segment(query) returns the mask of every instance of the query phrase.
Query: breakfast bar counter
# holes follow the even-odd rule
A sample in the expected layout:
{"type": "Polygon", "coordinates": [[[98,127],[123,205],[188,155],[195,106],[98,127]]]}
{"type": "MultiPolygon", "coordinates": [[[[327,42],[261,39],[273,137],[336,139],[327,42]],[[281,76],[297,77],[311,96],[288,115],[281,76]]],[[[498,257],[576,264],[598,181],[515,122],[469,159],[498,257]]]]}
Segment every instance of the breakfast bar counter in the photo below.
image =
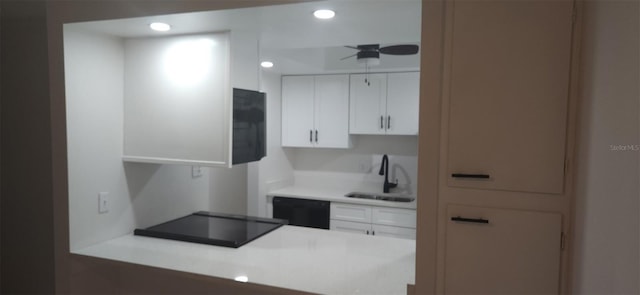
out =
{"type": "Polygon", "coordinates": [[[407,294],[407,284],[414,284],[415,260],[415,241],[411,240],[376,236],[361,235],[318,229],[285,225],[237,249],[139,236],[129,234],[72,252],[74,254],[191,273],[227,279],[246,281],[257,284],[323,294],[407,294]]]}

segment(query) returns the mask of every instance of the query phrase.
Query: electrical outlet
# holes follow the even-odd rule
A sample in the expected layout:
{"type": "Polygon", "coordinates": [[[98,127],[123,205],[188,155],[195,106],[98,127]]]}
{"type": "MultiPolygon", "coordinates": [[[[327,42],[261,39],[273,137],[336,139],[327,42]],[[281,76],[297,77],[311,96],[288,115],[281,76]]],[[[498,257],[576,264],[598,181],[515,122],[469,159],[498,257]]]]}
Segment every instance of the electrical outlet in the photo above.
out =
{"type": "Polygon", "coordinates": [[[192,178],[198,178],[202,176],[203,174],[202,167],[198,166],[192,166],[192,178]]]}
{"type": "Polygon", "coordinates": [[[100,192],[98,195],[98,212],[101,214],[107,213],[109,210],[109,193],[107,192],[100,192]]]}

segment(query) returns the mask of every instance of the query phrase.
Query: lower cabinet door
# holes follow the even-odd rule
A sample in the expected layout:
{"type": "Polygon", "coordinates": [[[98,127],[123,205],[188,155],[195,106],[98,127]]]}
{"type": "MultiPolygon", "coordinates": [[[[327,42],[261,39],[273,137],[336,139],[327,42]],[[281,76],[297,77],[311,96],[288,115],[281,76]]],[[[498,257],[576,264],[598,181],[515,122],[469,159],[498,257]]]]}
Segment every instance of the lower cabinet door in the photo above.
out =
{"type": "Polygon", "coordinates": [[[354,233],[361,234],[371,234],[372,231],[370,223],[363,223],[335,220],[331,219],[330,222],[330,230],[334,230],[338,231],[354,233]]]}
{"type": "Polygon", "coordinates": [[[446,294],[559,294],[560,261],[561,257],[561,214],[516,210],[510,210],[450,205],[447,210],[444,290],[446,294]]]}
{"type": "Polygon", "coordinates": [[[393,227],[397,227],[416,228],[416,210],[410,209],[395,208],[383,207],[372,207],[372,223],[375,224],[388,225],[393,227]]]}
{"type": "Polygon", "coordinates": [[[332,219],[348,221],[366,223],[371,223],[372,210],[370,206],[366,206],[350,204],[331,202],[330,213],[330,218],[332,219]]]}
{"type": "Polygon", "coordinates": [[[398,227],[394,226],[388,226],[384,225],[372,224],[373,235],[378,236],[394,237],[397,238],[411,239],[415,240],[416,236],[416,230],[411,228],[398,227]]]}

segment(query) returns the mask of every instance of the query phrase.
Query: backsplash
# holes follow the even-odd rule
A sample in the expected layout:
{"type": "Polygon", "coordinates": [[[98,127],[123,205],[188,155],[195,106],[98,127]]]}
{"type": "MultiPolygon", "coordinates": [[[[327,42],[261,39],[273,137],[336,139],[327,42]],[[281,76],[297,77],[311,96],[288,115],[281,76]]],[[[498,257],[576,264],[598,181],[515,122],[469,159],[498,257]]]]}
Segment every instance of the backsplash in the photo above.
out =
{"type": "Polygon", "coordinates": [[[392,192],[401,192],[414,195],[417,190],[417,137],[413,136],[353,136],[354,144],[353,149],[306,149],[302,148],[284,149],[294,168],[294,182],[296,186],[315,187],[325,187],[345,189],[356,191],[382,192],[382,185],[385,177],[378,174],[383,154],[387,154],[389,158],[389,181],[393,182],[397,179],[399,184],[398,188],[392,190],[392,192]]]}
{"type": "Polygon", "coordinates": [[[387,154],[389,158],[389,182],[394,182],[397,178],[399,186],[391,192],[400,192],[415,195],[417,188],[418,160],[418,136],[413,136],[352,135],[353,145],[351,149],[290,148],[284,148],[285,153],[294,168],[294,182],[296,186],[314,187],[318,186],[370,192],[382,192],[382,185],[384,181],[384,176],[378,175],[383,154],[387,154]]]}
{"type": "Polygon", "coordinates": [[[374,160],[371,156],[380,155],[379,159],[375,159],[379,165],[381,159],[381,155],[385,154],[397,156],[405,156],[412,157],[417,160],[418,136],[395,136],[373,135],[352,135],[353,148],[349,149],[307,148],[283,148],[292,165],[294,170],[327,171],[355,173],[369,173],[374,160]]]}

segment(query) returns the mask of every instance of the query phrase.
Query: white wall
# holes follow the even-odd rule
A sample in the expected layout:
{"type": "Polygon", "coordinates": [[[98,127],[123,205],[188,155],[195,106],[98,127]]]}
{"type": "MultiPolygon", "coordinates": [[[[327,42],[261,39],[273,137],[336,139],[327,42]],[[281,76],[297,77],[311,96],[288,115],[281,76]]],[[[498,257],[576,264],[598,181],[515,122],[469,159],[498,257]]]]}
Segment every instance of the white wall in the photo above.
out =
{"type": "Polygon", "coordinates": [[[585,1],[584,28],[582,50],[581,102],[579,128],[576,189],[575,242],[573,262],[573,289],[575,294],[639,294],[640,264],[639,241],[640,237],[639,202],[640,124],[639,120],[640,110],[639,74],[640,60],[640,25],[639,16],[640,6],[638,1],[585,1]]]}
{"type": "Polygon", "coordinates": [[[124,48],[121,39],[74,31],[72,26],[66,26],[64,35],[68,157],[70,246],[74,250],[130,232],[137,227],[144,227],[199,210],[207,209],[209,189],[208,174],[192,180],[190,167],[146,164],[123,164],[121,158],[123,150],[123,138],[124,48]],[[109,213],[98,214],[98,192],[109,192],[109,213]]]}
{"type": "Polygon", "coordinates": [[[366,186],[378,184],[381,193],[384,177],[378,175],[383,154],[388,154],[390,163],[389,176],[389,182],[398,179],[400,186],[407,186],[409,193],[414,194],[417,190],[417,162],[418,136],[387,136],[365,135],[352,135],[352,141],[353,145],[351,149],[286,149],[292,159],[293,167],[296,171],[307,171],[303,174],[308,175],[308,171],[317,171],[337,173],[342,177],[347,177],[353,179],[362,179],[366,186]]]}
{"type": "Polygon", "coordinates": [[[208,211],[214,212],[232,214],[247,214],[247,196],[248,192],[247,169],[247,164],[236,165],[231,168],[209,168],[210,194],[209,196],[210,202],[208,211]]]}

